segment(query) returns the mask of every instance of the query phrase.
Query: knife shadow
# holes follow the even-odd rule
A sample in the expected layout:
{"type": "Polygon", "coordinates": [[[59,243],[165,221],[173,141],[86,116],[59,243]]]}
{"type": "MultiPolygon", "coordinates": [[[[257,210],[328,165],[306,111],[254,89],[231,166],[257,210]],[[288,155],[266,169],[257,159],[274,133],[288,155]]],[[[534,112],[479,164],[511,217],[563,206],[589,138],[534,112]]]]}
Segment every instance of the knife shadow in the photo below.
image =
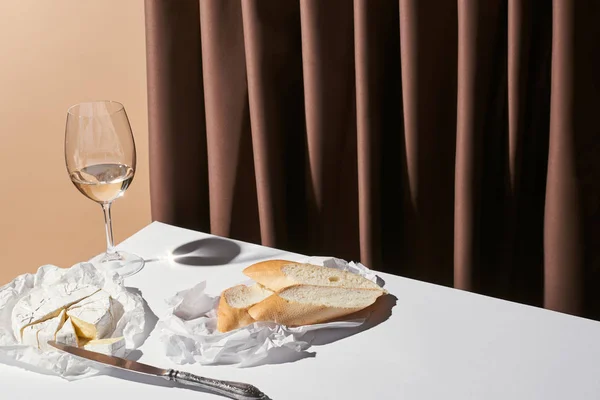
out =
{"type": "MultiPolygon", "coordinates": [[[[102,374],[108,376],[118,379],[156,386],[167,387],[173,387],[180,386],[175,383],[159,377],[150,376],[124,370],[112,368],[103,368],[102,374]]],[[[127,358],[130,359],[129,355],[127,358]]]]}
{"type": "MultiPolygon", "coordinates": [[[[207,394],[217,395],[215,392],[194,386],[183,385],[163,378],[131,372],[126,370],[119,370],[112,368],[105,372],[107,373],[105,374],[114,378],[148,385],[189,390],[207,394]]],[[[229,397],[224,395],[219,395],[223,397],[229,397]]]]}

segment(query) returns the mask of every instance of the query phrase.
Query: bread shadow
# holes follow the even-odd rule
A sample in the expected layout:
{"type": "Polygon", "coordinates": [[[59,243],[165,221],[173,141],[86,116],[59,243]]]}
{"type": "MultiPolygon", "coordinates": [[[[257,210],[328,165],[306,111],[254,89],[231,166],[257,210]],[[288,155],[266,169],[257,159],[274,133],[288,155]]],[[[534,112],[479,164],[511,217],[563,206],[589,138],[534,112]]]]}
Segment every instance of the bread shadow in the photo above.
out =
{"type": "Polygon", "coordinates": [[[215,237],[211,237],[193,241],[179,246],[171,252],[171,258],[175,263],[190,266],[211,266],[224,265],[229,263],[240,254],[241,250],[240,246],[236,243],[230,240],[215,237]]]}
{"type": "MultiPolygon", "coordinates": [[[[310,331],[304,334],[299,340],[308,342],[309,347],[315,346],[319,346],[335,342],[372,328],[386,321],[391,316],[393,307],[397,304],[397,298],[391,294],[387,294],[378,298],[374,304],[358,312],[337,319],[329,322],[342,321],[346,321],[358,319],[367,319],[362,325],[354,328],[329,328],[310,331]]],[[[299,351],[285,347],[275,348],[270,350],[266,358],[250,365],[245,365],[244,368],[264,365],[281,364],[295,362],[307,358],[315,358],[318,352],[310,352],[305,350],[299,351]]]]}
{"type": "Polygon", "coordinates": [[[397,297],[389,293],[378,298],[376,302],[370,306],[362,310],[338,319],[335,321],[341,321],[366,318],[366,321],[360,326],[352,328],[332,328],[315,330],[311,332],[314,336],[310,342],[312,346],[319,346],[335,342],[354,335],[372,328],[386,321],[392,314],[392,309],[397,305],[397,297]]]}

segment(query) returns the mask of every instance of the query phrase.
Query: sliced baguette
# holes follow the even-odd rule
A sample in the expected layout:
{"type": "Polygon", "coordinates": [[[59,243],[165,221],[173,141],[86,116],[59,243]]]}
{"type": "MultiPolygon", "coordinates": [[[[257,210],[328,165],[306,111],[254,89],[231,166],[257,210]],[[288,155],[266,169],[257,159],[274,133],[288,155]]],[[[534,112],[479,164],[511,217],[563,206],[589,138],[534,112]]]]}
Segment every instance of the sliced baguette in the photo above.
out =
{"type": "Polygon", "coordinates": [[[270,321],[289,326],[309,325],[327,321],[357,312],[373,304],[384,292],[380,289],[350,289],[346,288],[302,285],[296,285],[284,289],[270,296],[249,308],[248,313],[253,320],[260,321],[270,321]]]}
{"type": "Polygon", "coordinates": [[[332,268],[308,264],[304,264],[283,260],[270,260],[254,264],[244,269],[243,273],[255,281],[269,289],[276,292],[289,287],[302,284],[305,285],[333,287],[370,289],[383,291],[383,289],[375,283],[357,274],[332,268]]]}
{"type": "Polygon", "coordinates": [[[255,304],[263,300],[274,293],[258,284],[251,286],[239,285],[229,288],[222,292],[219,303],[218,310],[217,329],[221,332],[227,332],[238,328],[243,327],[255,322],[253,318],[248,313],[248,309],[255,304]]]}

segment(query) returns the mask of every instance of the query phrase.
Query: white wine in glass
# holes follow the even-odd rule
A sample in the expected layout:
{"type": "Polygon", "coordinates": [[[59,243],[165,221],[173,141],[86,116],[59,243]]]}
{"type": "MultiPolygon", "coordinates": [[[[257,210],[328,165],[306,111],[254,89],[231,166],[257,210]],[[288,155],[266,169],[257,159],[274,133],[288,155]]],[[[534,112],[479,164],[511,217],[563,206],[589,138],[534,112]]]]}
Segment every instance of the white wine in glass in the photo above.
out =
{"type": "Polygon", "coordinates": [[[88,166],[71,173],[71,180],[78,190],[88,198],[101,204],[106,202],[110,202],[119,197],[123,194],[133,180],[134,172],[133,168],[127,165],[121,164],[109,163],[107,164],[99,164],[88,166]]]}
{"type": "Polygon", "coordinates": [[[68,172],[75,187],[85,196],[101,205],[104,214],[107,245],[106,252],[90,260],[97,268],[114,270],[123,277],[135,274],[144,266],[144,260],[137,255],[115,250],[112,231],[111,210],[112,202],[123,195],[134,178],[136,163],[136,152],[134,138],[124,106],[120,103],[112,101],[99,101],[76,104],[68,109],[67,116],[65,142],[65,158],[68,172]]]}

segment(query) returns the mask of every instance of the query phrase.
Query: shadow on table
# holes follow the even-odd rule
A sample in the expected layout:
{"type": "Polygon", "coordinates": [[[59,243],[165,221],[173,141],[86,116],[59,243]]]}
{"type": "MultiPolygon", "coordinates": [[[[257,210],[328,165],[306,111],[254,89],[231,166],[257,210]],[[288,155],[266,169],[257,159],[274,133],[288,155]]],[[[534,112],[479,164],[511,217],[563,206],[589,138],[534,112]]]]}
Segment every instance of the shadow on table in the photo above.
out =
{"type": "Polygon", "coordinates": [[[156,262],[165,261],[166,259],[167,258],[156,257],[154,258],[144,259],[144,261],[146,265],[151,263],[156,262]]]}
{"type": "Polygon", "coordinates": [[[133,372],[112,368],[110,369],[106,369],[104,374],[118,379],[156,386],[170,387],[174,387],[179,386],[173,382],[157,377],[144,375],[133,372]]]}
{"type": "MultiPolygon", "coordinates": [[[[198,387],[180,384],[158,377],[142,375],[124,370],[117,370],[113,369],[108,375],[109,375],[118,379],[156,386],[164,387],[177,388],[189,390],[202,393],[207,393],[215,395],[215,393],[198,387]]],[[[268,396],[264,400],[271,400],[268,396]]],[[[224,398],[229,397],[223,395],[220,397],[224,398]]]]}
{"type": "Polygon", "coordinates": [[[37,366],[16,360],[0,352],[0,363],[6,365],[16,367],[28,371],[50,376],[58,376],[57,374],[43,367],[37,366]]]}
{"type": "MultiPolygon", "coordinates": [[[[364,324],[355,328],[335,328],[323,329],[307,332],[300,340],[309,342],[311,346],[319,346],[335,342],[354,335],[372,328],[389,319],[392,313],[392,308],[397,304],[397,299],[394,295],[387,294],[379,298],[374,304],[367,308],[358,312],[339,319],[340,321],[356,319],[367,318],[364,324]]],[[[256,363],[250,365],[247,367],[253,367],[272,364],[281,364],[295,362],[305,358],[313,358],[317,356],[317,352],[302,351],[298,352],[292,349],[282,347],[271,350],[266,358],[256,363]]]]}
{"type": "Polygon", "coordinates": [[[171,255],[174,262],[180,264],[192,266],[211,266],[227,264],[240,254],[240,246],[235,242],[225,239],[214,237],[196,240],[182,245],[172,251],[171,255]]]}
{"type": "MultiPolygon", "coordinates": [[[[138,288],[132,287],[126,287],[126,290],[131,293],[139,295],[142,300],[145,314],[145,322],[144,331],[140,342],[135,344],[139,348],[146,340],[154,329],[158,321],[158,318],[148,305],[141,292],[138,288]]],[[[128,359],[136,360],[140,358],[142,354],[140,350],[135,350],[127,356],[128,359]],[[132,357],[139,353],[136,359],[132,357]]]]}
{"type": "Polygon", "coordinates": [[[296,351],[292,349],[284,347],[270,349],[268,354],[265,358],[255,363],[253,363],[241,368],[249,368],[261,366],[266,365],[281,364],[292,363],[307,358],[312,358],[316,357],[316,352],[302,351],[296,351]]]}
{"type": "Polygon", "coordinates": [[[391,316],[393,307],[397,304],[397,298],[393,295],[388,294],[379,297],[375,303],[363,310],[345,317],[340,320],[349,320],[353,319],[368,318],[363,325],[353,328],[332,328],[313,331],[314,337],[311,344],[313,346],[318,346],[328,344],[354,335],[372,328],[386,321],[391,316]]]}

